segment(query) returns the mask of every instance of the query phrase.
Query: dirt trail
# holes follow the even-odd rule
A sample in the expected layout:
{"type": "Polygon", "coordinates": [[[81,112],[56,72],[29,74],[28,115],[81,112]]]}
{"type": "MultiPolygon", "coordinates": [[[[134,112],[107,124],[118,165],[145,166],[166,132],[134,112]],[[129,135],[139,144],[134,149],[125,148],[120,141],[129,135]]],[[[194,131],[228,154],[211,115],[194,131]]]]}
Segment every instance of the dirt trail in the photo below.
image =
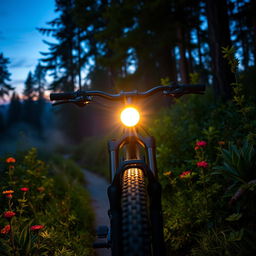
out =
{"type": "MultiPolygon", "coordinates": [[[[109,184],[105,179],[99,176],[98,175],[87,170],[83,170],[87,183],[86,187],[91,196],[92,204],[95,214],[95,223],[96,227],[100,225],[107,225],[109,228],[109,220],[107,212],[108,212],[109,207],[109,203],[107,195],[107,188],[109,184]]],[[[110,249],[96,249],[95,252],[96,250],[98,256],[110,256],[111,254],[110,249]]]]}

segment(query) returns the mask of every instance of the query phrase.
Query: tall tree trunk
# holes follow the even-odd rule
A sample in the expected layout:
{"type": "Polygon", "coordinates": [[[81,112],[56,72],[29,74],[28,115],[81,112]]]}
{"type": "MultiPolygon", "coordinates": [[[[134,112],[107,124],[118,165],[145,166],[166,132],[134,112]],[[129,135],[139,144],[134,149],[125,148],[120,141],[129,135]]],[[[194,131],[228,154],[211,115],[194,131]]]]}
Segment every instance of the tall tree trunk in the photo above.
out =
{"type": "Polygon", "coordinates": [[[253,49],[254,62],[254,66],[256,69],[256,16],[254,19],[253,28],[253,32],[254,30],[253,35],[253,46],[254,44],[253,49]]]}
{"type": "Polygon", "coordinates": [[[159,64],[159,74],[160,78],[164,78],[168,77],[170,80],[171,81],[177,81],[177,77],[176,60],[174,53],[174,50],[168,45],[166,45],[166,46],[162,48],[160,53],[158,54],[160,66],[159,64]]]}
{"type": "Polygon", "coordinates": [[[199,63],[198,63],[200,68],[202,68],[202,60],[201,45],[201,40],[200,29],[200,25],[198,24],[197,28],[196,26],[197,38],[197,43],[198,53],[199,63]]]}
{"type": "Polygon", "coordinates": [[[184,32],[181,26],[179,25],[177,25],[177,32],[178,44],[180,55],[180,69],[181,79],[183,83],[187,83],[189,82],[188,71],[188,66],[186,56],[185,40],[184,36],[184,32]]]}
{"type": "MultiPolygon", "coordinates": [[[[242,63],[246,71],[247,67],[248,69],[249,59],[249,46],[247,42],[248,41],[247,34],[249,32],[243,31],[246,29],[246,25],[244,21],[244,17],[239,17],[237,21],[238,22],[238,26],[241,39],[240,38],[241,42],[242,50],[243,54],[242,63]]],[[[239,11],[239,4],[240,3],[236,2],[236,7],[239,11]]]]}
{"type": "Polygon", "coordinates": [[[188,55],[188,70],[189,74],[192,73],[193,73],[193,59],[192,55],[191,42],[191,36],[190,31],[186,31],[186,43],[188,55]]]}
{"type": "MultiPolygon", "coordinates": [[[[254,14],[252,17],[253,33],[253,50],[254,64],[255,69],[256,67],[256,17],[254,14]]],[[[251,7],[254,12],[256,12],[256,2],[255,0],[251,0],[250,5],[251,3],[251,7]]]]}
{"type": "Polygon", "coordinates": [[[215,94],[217,98],[221,98],[227,100],[231,98],[231,88],[230,84],[235,81],[235,78],[231,71],[229,66],[227,60],[223,58],[222,47],[231,46],[229,22],[227,10],[227,5],[226,0],[206,0],[206,10],[208,22],[209,40],[210,47],[212,60],[212,65],[214,80],[213,85],[214,83],[215,94]]]}
{"type": "Polygon", "coordinates": [[[83,89],[82,88],[81,72],[82,63],[81,60],[81,30],[79,27],[77,33],[78,39],[77,37],[78,41],[77,43],[78,45],[77,44],[78,50],[78,72],[77,70],[78,74],[78,80],[79,90],[83,89]]]}

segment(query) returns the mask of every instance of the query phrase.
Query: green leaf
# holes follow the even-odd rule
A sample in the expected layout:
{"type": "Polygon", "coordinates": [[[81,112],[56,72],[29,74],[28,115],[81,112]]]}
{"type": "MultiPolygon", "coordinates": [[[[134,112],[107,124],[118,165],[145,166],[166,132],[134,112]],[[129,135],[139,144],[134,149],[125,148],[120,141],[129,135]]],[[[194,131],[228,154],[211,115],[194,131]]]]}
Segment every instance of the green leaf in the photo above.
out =
{"type": "Polygon", "coordinates": [[[231,242],[240,241],[242,238],[244,233],[244,229],[242,227],[242,229],[238,231],[234,231],[229,234],[229,236],[228,240],[231,242]]]}
{"type": "Polygon", "coordinates": [[[236,221],[240,219],[242,216],[242,214],[240,213],[235,213],[233,214],[232,214],[226,218],[225,219],[225,220],[229,221],[233,222],[231,221],[236,221]]]}

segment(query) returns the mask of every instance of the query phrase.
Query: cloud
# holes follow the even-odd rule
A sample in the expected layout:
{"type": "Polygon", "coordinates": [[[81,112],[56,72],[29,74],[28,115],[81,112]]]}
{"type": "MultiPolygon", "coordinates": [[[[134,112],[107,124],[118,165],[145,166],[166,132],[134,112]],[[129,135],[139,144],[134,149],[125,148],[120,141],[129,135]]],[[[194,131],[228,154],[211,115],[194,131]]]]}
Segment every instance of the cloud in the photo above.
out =
{"type": "Polygon", "coordinates": [[[18,58],[20,59],[16,58],[18,59],[13,60],[9,67],[12,68],[30,68],[34,66],[34,63],[28,59],[24,58],[18,58]]]}

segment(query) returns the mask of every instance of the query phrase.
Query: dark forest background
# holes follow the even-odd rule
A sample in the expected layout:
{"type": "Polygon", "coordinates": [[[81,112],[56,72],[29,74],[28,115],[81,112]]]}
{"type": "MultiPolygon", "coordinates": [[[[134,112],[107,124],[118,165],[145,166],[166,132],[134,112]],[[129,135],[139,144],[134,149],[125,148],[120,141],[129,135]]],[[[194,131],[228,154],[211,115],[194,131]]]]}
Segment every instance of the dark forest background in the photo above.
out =
{"type": "Polygon", "coordinates": [[[107,124],[98,120],[108,120],[109,113],[100,109],[96,110],[91,107],[83,111],[72,106],[60,108],[53,111],[48,102],[48,92],[69,91],[80,89],[97,89],[114,92],[137,89],[142,91],[163,83],[174,81],[185,83],[197,82],[206,84],[213,89],[216,101],[225,102],[231,99],[231,84],[235,82],[235,75],[231,71],[227,59],[223,58],[223,47],[233,50],[240,61],[239,66],[239,72],[244,74],[248,94],[255,94],[255,88],[252,82],[255,78],[256,56],[256,2],[252,0],[206,0],[202,1],[176,0],[135,1],[87,0],[55,0],[55,6],[56,18],[48,22],[44,28],[37,28],[38,32],[49,36],[49,41],[44,41],[49,47],[49,52],[42,52],[42,56],[34,70],[28,73],[24,86],[23,95],[18,95],[12,86],[11,75],[8,70],[9,59],[2,52],[0,56],[0,97],[5,98],[9,94],[10,104],[1,106],[0,121],[0,129],[3,138],[28,137],[32,134],[35,138],[43,139],[56,136],[60,141],[65,139],[55,134],[57,130],[73,141],[77,141],[84,136],[95,135],[99,132],[104,131],[103,126],[107,124]],[[97,120],[93,118],[96,114],[97,120]]]}

